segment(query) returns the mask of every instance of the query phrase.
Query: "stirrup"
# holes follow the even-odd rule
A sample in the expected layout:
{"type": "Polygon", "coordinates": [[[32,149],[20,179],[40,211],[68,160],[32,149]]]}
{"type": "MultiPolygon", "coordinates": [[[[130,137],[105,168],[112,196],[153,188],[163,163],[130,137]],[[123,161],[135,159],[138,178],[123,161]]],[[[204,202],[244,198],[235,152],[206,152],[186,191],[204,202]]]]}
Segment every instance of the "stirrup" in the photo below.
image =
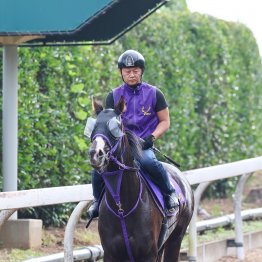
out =
{"type": "Polygon", "coordinates": [[[171,208],[166,211],[171,214],[174,213],[178,210],[179,206],[174,207],[176,208],[171,208]]]}
{"type": "Polygon", "coordinates": [[[179,208],[179,202],[178,197],[177,197],[175,192],[172,192],[170,195],[166,195],[165,199],[166,205],[166,206],[168,213],[175,213],[179,208]]]}
{"type": "Polygon", "coordinates": [[[92,219],[98,217],[98,200],[94,200],[93,202],[87,211],[87,217],[88,219],[92,219]]]}

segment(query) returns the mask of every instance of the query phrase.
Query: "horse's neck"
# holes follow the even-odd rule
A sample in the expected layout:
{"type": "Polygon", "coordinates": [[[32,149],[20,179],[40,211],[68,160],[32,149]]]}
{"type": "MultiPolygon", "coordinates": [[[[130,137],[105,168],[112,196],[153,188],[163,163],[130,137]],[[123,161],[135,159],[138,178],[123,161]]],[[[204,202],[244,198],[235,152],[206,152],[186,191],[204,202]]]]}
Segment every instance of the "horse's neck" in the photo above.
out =
{"type": "MultiPolygon", "coordinates": [[[[129,195],[139,190],[140,186],[140,181],[136,170],[123,170],[123,172],[121,184],[121,196],[123,200],[124,198],[125,195],[129,195]]],[[[111,172],[113,171],[117,171],[120,169],[118,165],[112,164],[113,165],[109,165],[109,169],[107,169],[111,172]]],[[[127,161],[121,160],[123,161],[122,163],[129,167],[136,169],[135,168],[133,161],[127,161]]]]}
{"type": "Polygon", "coordinates": [[[140,181],[137,172],[133,171],[128,171],[124,172],[122,181],[121,190],[121,195],[123,199],[126,197],[129,199],[131,198],[129,197],[136,197],[139,191],[140,185],[140,181]]]}

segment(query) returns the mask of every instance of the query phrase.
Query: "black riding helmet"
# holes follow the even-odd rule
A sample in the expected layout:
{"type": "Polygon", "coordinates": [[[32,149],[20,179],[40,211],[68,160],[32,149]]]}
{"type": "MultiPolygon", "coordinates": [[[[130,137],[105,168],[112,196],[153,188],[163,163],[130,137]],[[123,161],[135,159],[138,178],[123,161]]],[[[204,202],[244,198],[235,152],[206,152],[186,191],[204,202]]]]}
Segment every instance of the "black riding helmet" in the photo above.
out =
{"type": "Polygon", "coordinates": [[[145,60],[143,56],[138,51],[132,50],[128,50],[121,54],[118,60],[118,67],[119,69],[131,67],[138,67],[142,69],[144,72],[145,64],[145,60]]]}

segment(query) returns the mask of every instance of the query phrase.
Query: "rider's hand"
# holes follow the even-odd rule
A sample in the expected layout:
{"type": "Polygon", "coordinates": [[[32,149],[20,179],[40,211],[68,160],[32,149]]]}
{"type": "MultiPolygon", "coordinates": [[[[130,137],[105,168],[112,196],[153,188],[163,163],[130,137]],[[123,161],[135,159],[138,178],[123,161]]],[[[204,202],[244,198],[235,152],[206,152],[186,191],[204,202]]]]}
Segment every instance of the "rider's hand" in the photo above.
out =
{"type": "Polygon", "coordinates": [[[155,140],[155,138],[152,134],[150,135],[145,138],[144,139],[143,145],[142,148],[144,150],[148,149],[153,147],[153,144],[155,140]]]}

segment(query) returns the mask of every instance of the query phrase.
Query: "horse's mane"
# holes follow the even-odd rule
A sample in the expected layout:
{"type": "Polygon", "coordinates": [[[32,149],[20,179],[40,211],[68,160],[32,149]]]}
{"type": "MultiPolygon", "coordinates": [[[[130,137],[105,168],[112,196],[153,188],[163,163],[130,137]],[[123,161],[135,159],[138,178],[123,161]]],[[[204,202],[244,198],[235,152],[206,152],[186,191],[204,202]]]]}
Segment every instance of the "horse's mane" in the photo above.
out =
{"type": "Polygon", "coordinates": [[[130,149],[130,154],[133,159],[139,159],[141,157],[142,153],[142,142],[140,138],[135,135],[132,131],[127,130],[125,131],[128,142],[130,149]]]}

